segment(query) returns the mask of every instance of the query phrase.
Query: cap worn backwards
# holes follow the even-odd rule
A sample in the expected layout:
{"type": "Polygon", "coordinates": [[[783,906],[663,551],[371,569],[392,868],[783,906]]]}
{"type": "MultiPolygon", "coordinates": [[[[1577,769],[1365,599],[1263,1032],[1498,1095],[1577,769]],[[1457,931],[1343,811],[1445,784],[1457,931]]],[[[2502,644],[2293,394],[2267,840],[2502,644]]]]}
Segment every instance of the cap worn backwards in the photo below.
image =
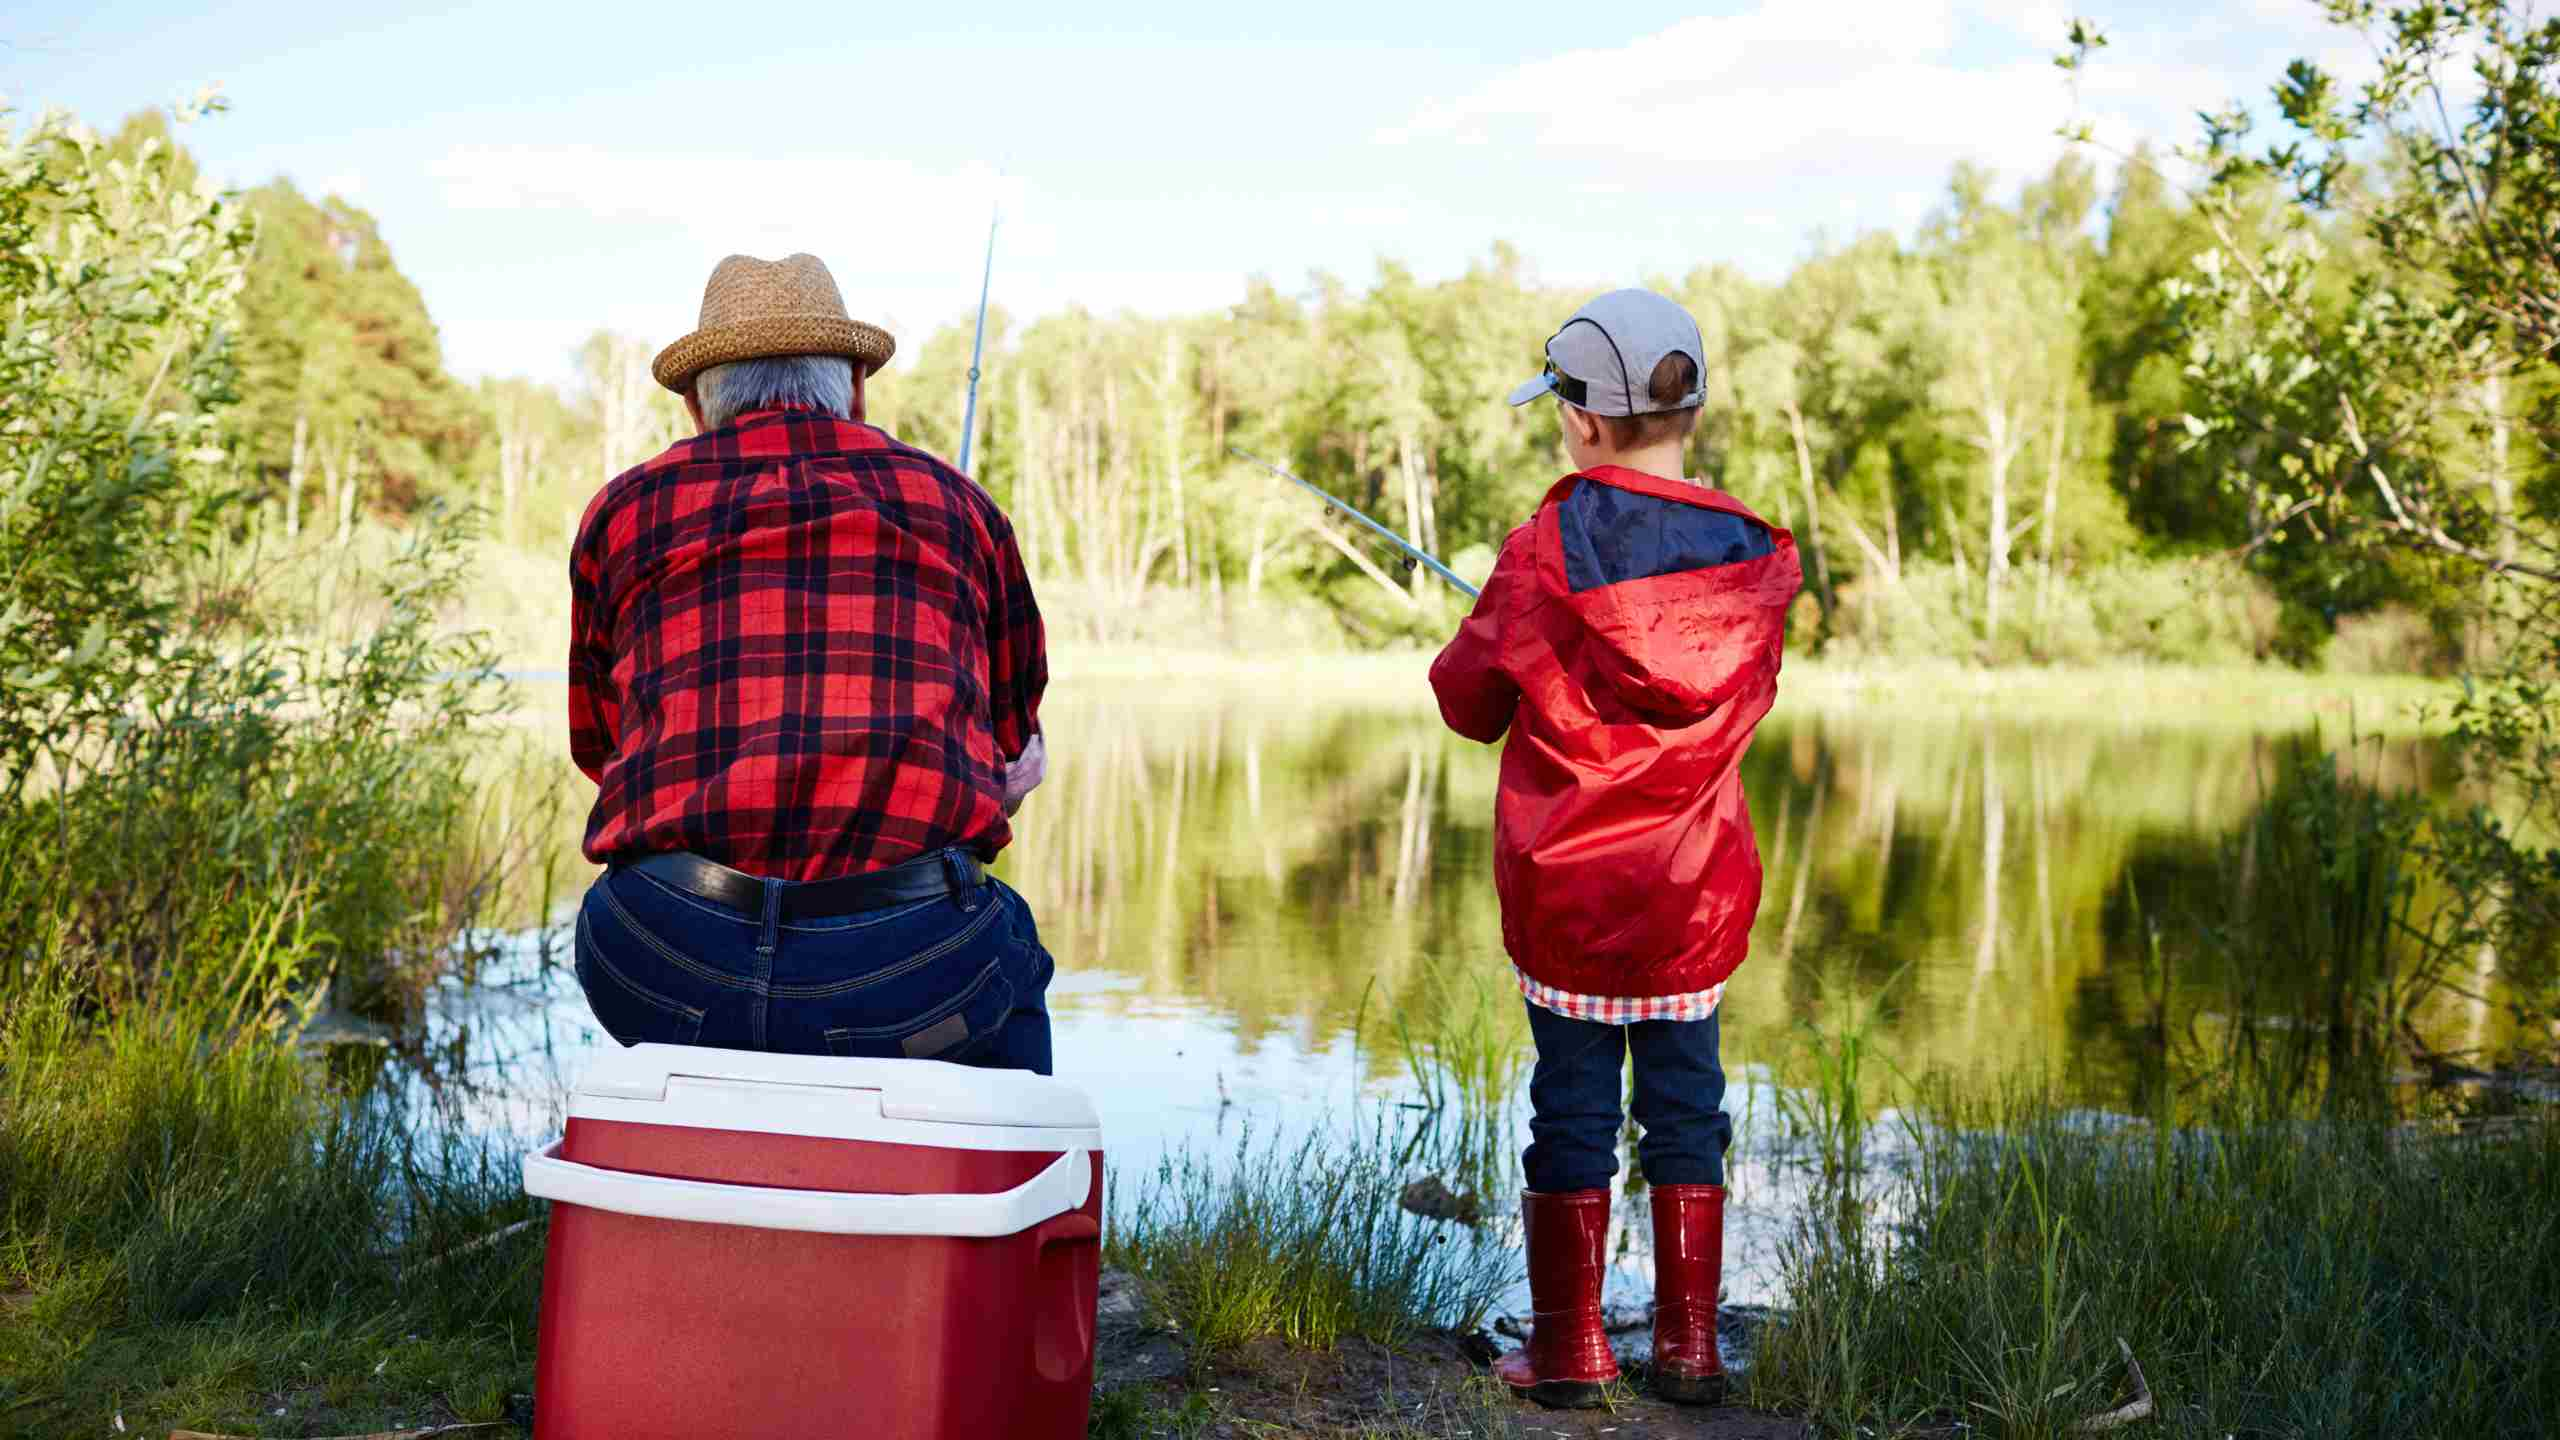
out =
{"type": "Polygon", "coordinates": [[[1703,404],[1706,369],[1702,334],[1687,310],[1665,296],[1637,287],[1602,294],[1576,311],[1546,344],[1546,370],[1513,390],[1508,403],[1521,406],[1549,393],[1592,414],[1621,417],[1684,409],[1703,404]],[[1699,379],[1692,392],[1670,403],[1656,403],[1648,392],[1653,371],[1663,358],[1676,351],[1690,356],[1699,379]]]}

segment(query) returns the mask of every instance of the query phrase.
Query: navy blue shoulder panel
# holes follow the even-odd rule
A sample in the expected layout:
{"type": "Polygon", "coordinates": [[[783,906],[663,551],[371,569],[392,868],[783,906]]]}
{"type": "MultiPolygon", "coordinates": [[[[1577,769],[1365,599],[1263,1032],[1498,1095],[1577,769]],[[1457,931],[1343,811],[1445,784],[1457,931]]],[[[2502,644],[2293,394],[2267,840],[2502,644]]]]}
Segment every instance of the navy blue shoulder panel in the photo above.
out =
{"type": "Polygon", "coordinates": [[[1569,587],[1576,593],[1623,582],[1744,562],[1771,554],[1775,546],[1769,529],[1760,523],[1727,512],[1623,490],[1604,483],[1584,481],[1559,505],[1559,529],[1569,587]]]}

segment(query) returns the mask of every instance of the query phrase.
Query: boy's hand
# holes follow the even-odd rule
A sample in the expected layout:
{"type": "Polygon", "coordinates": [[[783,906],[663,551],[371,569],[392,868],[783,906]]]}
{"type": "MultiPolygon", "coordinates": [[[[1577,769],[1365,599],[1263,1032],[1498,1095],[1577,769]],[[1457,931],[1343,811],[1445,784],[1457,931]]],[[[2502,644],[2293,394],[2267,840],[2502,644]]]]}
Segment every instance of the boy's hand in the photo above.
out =
{"type": "Polygon", "coordinates": [[[1034,733],[1020,755],[1007,764],[1003,789],[1003,813],[1008,817],[1014,815],[1030,792],[1044,780],[1046,771],[1045,743],[1042,735],[1034,733]]]}

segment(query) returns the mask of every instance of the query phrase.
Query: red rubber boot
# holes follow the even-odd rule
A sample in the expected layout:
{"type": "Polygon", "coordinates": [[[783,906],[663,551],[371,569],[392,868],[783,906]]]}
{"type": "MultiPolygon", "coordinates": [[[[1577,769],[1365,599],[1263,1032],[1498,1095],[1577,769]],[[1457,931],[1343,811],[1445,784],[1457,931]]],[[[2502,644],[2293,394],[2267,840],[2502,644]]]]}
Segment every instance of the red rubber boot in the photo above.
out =
{"type": "Polygon", "coordinates": [[[1720,1287],[1725,1189],[1718,1185],[1659,1185],[1651,1187],[1656,1285],[1653,1325],[1652,1392],[1679,1404],[1713,1404],[1723,1399],[1728,1388],[1717,1344],[1717,1312],[1720,1287]]]}
{"type": "Polygon", "coordinates": [[[1589,1408],[1601,1403],[1603,1386],[1620,1375],[1608,1345],[1601,1308],[1605,1255],[1611,1197],[1607,1188],[1558,1193],[1523,1192],[1523,1212],[1533,1323],[1522,1348],[1496,1360],[1493,1374],[1517,1393],[1550,1408],[1589,1408]]]}

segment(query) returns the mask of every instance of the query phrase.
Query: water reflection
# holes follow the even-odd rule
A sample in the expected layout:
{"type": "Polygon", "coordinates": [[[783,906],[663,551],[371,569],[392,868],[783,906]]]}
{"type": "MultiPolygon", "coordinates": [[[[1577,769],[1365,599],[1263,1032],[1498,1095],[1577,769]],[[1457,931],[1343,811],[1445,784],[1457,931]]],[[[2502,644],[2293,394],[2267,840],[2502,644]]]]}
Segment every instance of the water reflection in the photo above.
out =
{"type": "MultiPolygon", "coordinates": [[[[2222,901],[2221,843],[2260,804],[2290,739],[2218,730],[1779,713],[1746,758],[1746,781],[1768,875],[1753,953],[1727,994],[1726,1044],[1745,1061],[1791,1050],[1799,1021],[1820,1018],[1826,994],[1883,994],[1873,1042],[1903,1070],[1987,1081],[2042,1070],[2088,1104],[2139,1104],[2161,1080],[2159,1035],[2235,1004],[2230,965],[2191,965],[2164,979],[2154,958],[2155,930],[2183,944],[2222,901]]],[[[1037,905],[1048,941],[1067,972],[1125,977],[1081,1002],[1099,1014],[1176,997],[1222,1016],[1246,1048],[1283,1034],[1303,1048],[1384,1017],[1428,1029],[1469,986],[1507,983],[1489,861],[1497,754],[1446,735],[1428,711],[1229,704],[1131,706],[1123,696],[1068,695],[1053,705],[1055,787],[1026,810],[1004,872],[1037,905]]],[[[2364,750],[2358,769],[2393,787],[2435,787],[2441,766],[2414,741],[2364,750]]],[[[1399,1064],[1391,1048],[1373,1047],[1366,1062],[1380,1075],[1399,1064]]]]}
{"type": "MultiPolygon", "coordinates": [[[[1233,696],[1188,699],[1068,688],[1049,703],[1052,777],[1026,808],[999,872],[1030,898],[1061,969],[1053,996],[1058,1070],[1095,1094],[1118,1174],[1144,1173],[1169,1146],[1229,1147],[1248,1126],[1275,1138],[1382,1106],[1474,1129],[1466,1147],[1500,1170],[1526,1136],[1517,1082],[1528,1039],[1502,948],[1490,866],[1496,752],[1448,737],[1428,708],[1233,696]]],[[[2226,729],[1783,711],[1766,725],[1745,766],[1768,875],[1753,955],[1729,987],[1724,1030],[1737,1124],[1729,1295],[1740,1302],[1771,1300],[1778,1244],[1810,1189],[1802,1144],[1785,1133],[1772,1081],[1844,996],[1873,1003],[1868,1045],[1905,1074],[1939,1073],[1982,1084],[2037,1070],[2092,1107],[2138,1106],[2167,1081],[2165,1036],[2232,1010],[2247,978],[2232,961],[2163,969],[2152,936],[2194,924],[2223,891],[2222,842],[2262,801],[2283,741],[2226,729]]],[[[477,984],[449,984],[432,1007],[436,1082],[485,1129],[529,1140],[555,1128],[564,1090],[602,1041],[536,932],[512,938],[477,984]]],[[[2375,748],[2363,766],[2389,786],[2436,787],[2442,768],[2425,745],[2375,748]]],[[[1625,1296],[1639,1295],[1648,1251],[1640,1201],[1619,1206],[1625,1296]]]]}

